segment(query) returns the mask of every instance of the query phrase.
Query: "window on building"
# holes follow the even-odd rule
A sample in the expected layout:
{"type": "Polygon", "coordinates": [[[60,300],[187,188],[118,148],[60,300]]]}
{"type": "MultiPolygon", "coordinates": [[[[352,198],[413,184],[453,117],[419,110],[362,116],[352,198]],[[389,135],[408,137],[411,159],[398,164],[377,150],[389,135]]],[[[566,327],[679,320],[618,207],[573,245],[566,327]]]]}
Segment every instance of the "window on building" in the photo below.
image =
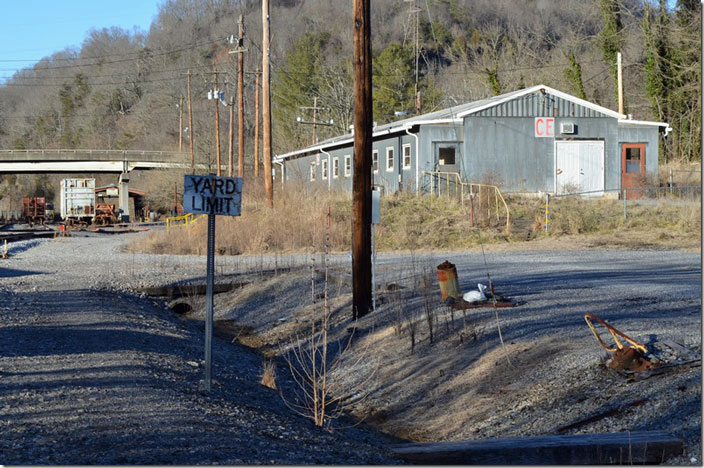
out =
{"type": "Polygon", "coordinates": [[[327,180],[328,178],[328,161],[327,159],[323,159],[321,162],[321,168],[322,178],[323,180],[327,180]]]}
{"type": "Polygon", "coordinates": [[[386,150],[386,170],[389,171],[393,171],[394,167],[394,151],[393,147],[387,147],[386,150]]]}
{"type": "Polygon", "coordinates": [[[372,155],[372,169],[374,173],[378,173],[379,167],[379,153],[377,150],[373,150],[372,155]]]}
{"type": "Polygon", "coordinates": [[[315,162],[312,162],[310,166],[310,181],[315,181],[316,179],[316,167],[315,162]]]}
{"type": "Polygon", "coordinates": [[[641,160],[641,152],[640,148],[636,147],[627,147],[626,150],[626,173],[636,173],[640,172],[641,160]]]}
{"type": "Polygon", "coordinates": [[[440,147],[438,151],[439,151],[438,156],[438,161],[440,165],[456,165],[455,148],[454,146],[452,147],[440,147]]]}
{"type": "Polygon", "coordinates": [[[402,149],[403,157],[403,168],[408,170],[411,166],[411,145],[409,144],[405,144],[407,145],[403,145],[402,149]]]}
{"type": "Polygon", "coordinates": [[[349,155],[345,155],[344,163],[345,163],[344,169],[344,173],[345,177],[349,177],[351,174],[351,156],[349,155]]]}
{"type": "Polygon", "coordinates": [[[333,158],[333,164],[332,168],[333,174],[333,178],[338,178],[339,176],[339,158],[335,157],[337,158],[333,158]]]}

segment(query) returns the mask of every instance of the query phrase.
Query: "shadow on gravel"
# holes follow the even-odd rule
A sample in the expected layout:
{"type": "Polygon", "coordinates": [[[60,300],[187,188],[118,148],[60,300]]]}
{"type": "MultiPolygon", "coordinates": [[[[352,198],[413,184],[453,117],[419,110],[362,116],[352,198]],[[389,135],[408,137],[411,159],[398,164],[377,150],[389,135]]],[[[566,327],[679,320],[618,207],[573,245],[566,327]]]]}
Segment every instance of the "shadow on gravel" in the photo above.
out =
{"type": "Polygon", "coordinates": [[[46,274],[45,272],[30,271],[13,269],[0,267],[0,278],[7,278],[27,276],[31,276],[35,275],[46,274]]]}

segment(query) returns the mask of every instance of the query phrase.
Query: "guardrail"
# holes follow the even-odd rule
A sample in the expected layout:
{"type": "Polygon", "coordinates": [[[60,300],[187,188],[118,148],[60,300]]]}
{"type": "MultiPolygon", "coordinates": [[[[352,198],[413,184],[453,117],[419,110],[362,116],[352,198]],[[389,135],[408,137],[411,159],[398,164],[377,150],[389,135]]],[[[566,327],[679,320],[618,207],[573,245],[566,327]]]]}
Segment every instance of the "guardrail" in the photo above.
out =
{"type": "Polygon", "coordinates": [[[101,149],[28,149],[16,150],[18,149],[6,150],[0,149],[0,154],[72,154],[89,154],[112,155],[123,155],[127,156],[134,155],[165,156],[185,156],[190,154],[186,152],[150,150],[123,150],[101,149]]]}
{"type": "Polygon", "coordinates": [[[186,227],[193,224],[202,218],[206,217],[207,215],[202,214],[198,216],[194,216],[191,212],[181,216],[171,217],[166,218],[166,229],[168,233],[171,228],[182,227],[186,227]]]}
{"type": "Polygon", "coordinates": [[[473,201],[476,196],[479,200],[480,204],[479,210],[487,209],[487,218],[492,218],[492,212],[494,212],[498,223],[501,217],[500,213],[502,208],[506,218],[506,233],[510,233],[510,214],[508,206],[498,187],[494,185],[467,182],[463,181],[459,173],[455,172],[433,171],[422,171],[422,179],[423,186],[426,186],[425,178],[430,178],[430,195],[442,196],[442,189],[444,184],[446,196],[458,196],[463,206],[467,197],[470,202],[470,211],[472,218],[472,223],[474,223],[474,206],[473,201]]]}

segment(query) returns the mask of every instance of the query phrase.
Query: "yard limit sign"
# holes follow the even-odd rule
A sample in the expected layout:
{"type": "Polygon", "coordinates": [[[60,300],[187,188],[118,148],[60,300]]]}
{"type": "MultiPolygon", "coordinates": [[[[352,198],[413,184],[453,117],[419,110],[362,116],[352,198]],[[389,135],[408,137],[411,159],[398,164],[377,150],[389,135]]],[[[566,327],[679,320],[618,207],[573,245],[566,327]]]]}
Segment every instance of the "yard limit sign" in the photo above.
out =
{"type": "Polygon", "coordinates": [[[213,312],[214,268],[215,238],[215,223],[216,215],[241,216],[242,178],[235,178],[219,177],[212,174],[208,176],[184,175],[184,193],[183,206],[185,212],[196,214],[208,214],[207,263],[206,309],[205,328],[205,363],[204,390],[209,393],[211,386],[212,349],[213,312]]]}

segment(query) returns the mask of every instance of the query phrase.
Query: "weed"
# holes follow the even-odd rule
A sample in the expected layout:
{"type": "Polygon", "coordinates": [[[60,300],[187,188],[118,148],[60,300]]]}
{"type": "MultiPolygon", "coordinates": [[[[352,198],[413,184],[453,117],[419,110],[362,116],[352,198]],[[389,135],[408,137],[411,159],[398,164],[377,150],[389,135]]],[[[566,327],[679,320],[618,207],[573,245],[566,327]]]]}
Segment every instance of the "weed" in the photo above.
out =
{"type": "Polygon", "coordinates": [[[260,384],[268,388],[275,390],[277,389],[276,380],[276,367],[272,360],[268,360],[263,363],[260,384]]]}

